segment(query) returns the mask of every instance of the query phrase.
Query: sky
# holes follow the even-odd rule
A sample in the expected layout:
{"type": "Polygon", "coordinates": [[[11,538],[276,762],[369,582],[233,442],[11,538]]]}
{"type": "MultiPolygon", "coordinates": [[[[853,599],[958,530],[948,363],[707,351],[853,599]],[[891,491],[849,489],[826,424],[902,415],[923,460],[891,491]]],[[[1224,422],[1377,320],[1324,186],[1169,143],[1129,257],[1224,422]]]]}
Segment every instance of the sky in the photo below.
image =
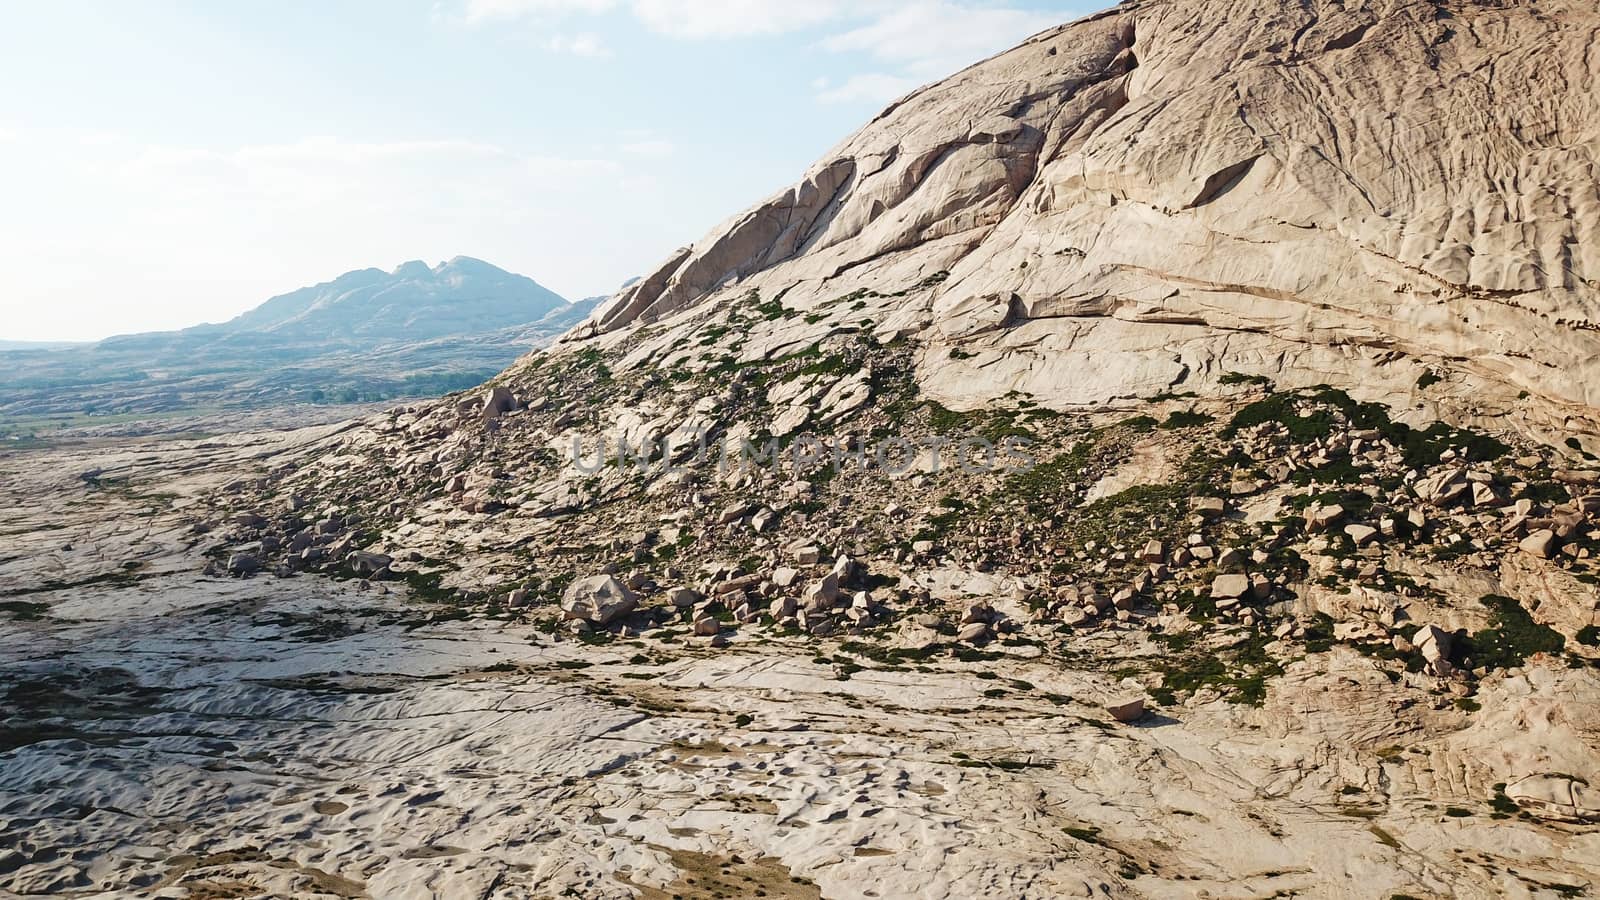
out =
{"type": "Polygon", "coordinates": [[[758,200],[796,181],[808,166],[898,96],[1048,28],[1108,5],[1108,0],[238,0],[229,2],[63,0],[12,5],[0,37],[0,340],[79,340],[225,320],[273,296],[356,269],[470,255],[533,278],[571,300],[609,292],[758,200]]]}

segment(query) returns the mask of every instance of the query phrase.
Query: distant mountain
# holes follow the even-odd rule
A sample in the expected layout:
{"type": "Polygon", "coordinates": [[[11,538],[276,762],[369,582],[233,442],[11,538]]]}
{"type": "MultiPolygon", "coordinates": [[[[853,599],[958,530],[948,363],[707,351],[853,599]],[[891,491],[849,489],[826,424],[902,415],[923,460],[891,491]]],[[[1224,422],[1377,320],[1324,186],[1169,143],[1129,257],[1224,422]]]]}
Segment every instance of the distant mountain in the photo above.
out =
{"type": "Polygon", "coordinates": [[[229,321],[172,331],[115,336],[99,342],[41,352],[47,345],[0,346],[0,430],[17,431],[41,424],[79,424],[99,416],[160,416],[189,410],[257,409],[301,403],[358,402],[437,395],[476,385],[534,347],[541,346],[587,317],[605,296],[571,303],[533,280],[474,258],[460,256],[435,266],[412,260],[388,272],[374,268],[350,271],[330,281],[276,296],[229,321]]]}
{"type": "Polygon", "coordinates": [[[407,262],[388,273],[373,268],[349,272],[332,281],[280,295],[218,327],[231,333],[262,332],[302,336],[337,334],[352,339],[384,338],[401,340],[481,333],[530,322],[570,305],[563,298],[532,280],[470,257],[460,256],[432,268],[420,261],[407,262]]]}
{"type": "Polygon", "coordinates": [[[11,350],[54,350],[78,346],[83,346],[86,342],[46,341],[32,341],[0,340],[0,351],[11,350]]]}

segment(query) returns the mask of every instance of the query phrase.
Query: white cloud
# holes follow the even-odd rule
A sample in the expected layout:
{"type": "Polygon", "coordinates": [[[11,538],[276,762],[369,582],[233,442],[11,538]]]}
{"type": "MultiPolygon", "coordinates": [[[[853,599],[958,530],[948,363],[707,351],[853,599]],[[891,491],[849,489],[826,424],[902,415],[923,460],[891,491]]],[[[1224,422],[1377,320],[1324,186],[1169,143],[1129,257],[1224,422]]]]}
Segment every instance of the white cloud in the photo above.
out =
{"type": "Polygon", "coordinates": [[[825,85],[816,88],[818,102],[882,104],[900,97],[916,87],[943,77],[1017,44],[1029,36],[1070,19],[1069,13],[1028,11],[1002,7],[968,5],[947,0],[918,0],[895,5],[868,23],[826,38],[820,44],[833,53],[860,53],[896,70],[856,74],[837,87],[825,85]]]}
{"type": "Polygon", "coordinates": [[[570,54],[576,56],[594,58],[609,58],[613,53],[603,44],[597,35],[585,32],[571,35],[557,34],[547,40],[545,46],[553,52],[570,54]]]}
{"type": "Polygon", "coordinates": [[[670,140],[655,138],[646,138],[621,144],[619,148],[622,152],[632,155],[644,157],[664,157],[672,154],[676,148],[670,140]]]}
{"type": "Polygon", "coordinates": [[[293,143],[252,146],[238,149],[225,156],[242,165],[263,164],[295,165],[352,164],[363,165],[381,161],[432,158],[469,158],[480,159],[510,156],[507,151],[495,145],[477,142],[454,140],[425,140],[378,142],[362,142],[320,136],[306,138],[293,143]]]}
{"type": "Polygon", "coordinates": [[[877,104],[883,104],[901,97],[920,85],[921,80],[884,73],[865,73],[851,76],[838,86],[829,87],[824,79],[822,85],[816,87],[818,101],[829,104],[863,102],[877,104]]]}
{"type": "MultiPolygon", "coordinates": [[[[650,30],[676,38],[703,39],[779,34],[814,27],[846,18],[859,17],[894,6],[894,0],[630,0],[631,13],[650,30]]],[[[524,19],[549,21],[575,15],[599,15],[618,7],[618,0],[466,0],[461,18],[468,24],[524,19]]]]}
{"type": "Polygon", "coordinates": [[[597,14],[607,12],[616,6],[616,0],[466,0],[464,18],[470,24],[496,20],[508,20],[533,17],[540,18],[553,18],[573,14],[597,14]]]}
{"type": "Polygon", "coordinates": [[[937,78],[1005,49],[1042,30],[1066,21],[1071,15],[1060,12],[1039,12],[997,7],[977,7],[939,0],[902,4],[866,25],[823,39],[822,46],[834,52],[863,52],[882,62],[902,67],[907,74],[926,79],[937,78]]]}
{"type": "Polygon", "coordinates": [[[783,33],[817,26],[836,19],[854,7],[836,0],[634,0],[633,13],[649,28],[666,35],[684,38],[725,38],[783,33]]]}

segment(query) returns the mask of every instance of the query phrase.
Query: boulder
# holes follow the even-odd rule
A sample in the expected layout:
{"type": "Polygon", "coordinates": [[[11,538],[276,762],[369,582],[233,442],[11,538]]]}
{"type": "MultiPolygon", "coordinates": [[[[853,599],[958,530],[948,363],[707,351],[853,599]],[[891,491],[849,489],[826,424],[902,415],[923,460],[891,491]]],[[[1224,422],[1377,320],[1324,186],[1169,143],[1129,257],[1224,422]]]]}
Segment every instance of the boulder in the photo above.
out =
{"type": "Polygon", "coordinates": [[[1470,486],[1465,477],[1466,471],[1458,467],[1446,467],[1435,472],[1417,482],[1414,489],[1419,498],[1437,507],[1443,507],[1451,505],[1468,493],[1470,486]]]}
{"type": "Polygon", "coordinates": [[[962,627],[957,635],[957,641],[970,644],[980,644],[989,640],[992,635],[990,627],[986,622],[972,622],[962,627]]]}
{"type": "Polygon", "coordinates": [[[739,502],[725,507],[718,516],[717,524],[722,525],[734,523],[744,518],[754,510],[754,504],[739,502]]]}
{"type": "Polygon", "coordinates": [[[798,601],[794,597],[786,595],[773,600],[769,606],[768,613],[775,620],[780,621],[795,616],[798,611],[798,601]]]}
{"type": "Polygon", "coordinates": [[[1519,546],[1522,551],[1538,558],[1548,559],[1554,556],[1557,548],[1557,540],[1554,531],[1550,529],[1541,529],[1530,534],[1520,542],[1519,546]]]}
{"type": "Polygon", "coordinates": [[[1492,484],[1477,482],[1473,482],[1471,486],[1471,499],[1474,507],[1492,508],[1505,505],[1505,497],[1494,488],[1492,484]]]}
{"type": "Polygon", "coordinates": [[[788,588],[799,582],[800,573],[797,569],[790,567],[779,567],[773,570],[770,580],[774,586],[781,588],[788,588]]]}
{"type": "Polygon", "coordinates": [[[1362,547],[1376,539],[1380,534],[1379,529],[1363,524],[1351,524],[1344,527],[1344,533],[1350,537],[1358,547],[1362,547]]]}
{"type": "Polygon", "coordinates": [[[1211,597],[1216,600],[1239,600],[1251,591],[1251,582],[1249,577],[1243,574],[1224,574],[1216,577],[1211,585],[1211,597]]]}
{"type": "Polygon", "coordinates": [[[516,409],[516,400],[510,389],[503,386],[497,386],[490,389],[483,399],[482,406],[482,418],[486,424],[497,420],[504,414],[516,409]]]}
{"type": "Polygon", "coordinates": [[[1430,624],[1421,627],[1412,637],[1410,643],[1417,648],[1428,662],[1434,663],[1442,659],[1447,659],[1450,653],[1452,639],[1450,634],[1437,626],[1430,624]]]}
{"type": "Polygon", "coordinates": [[[674,608],[685,609],[691,608],[702,599],[702,595],[697,591],[687,587],[677,587],[667,592],[668,601],[674,608]]]}
{"type": "Polygon", "coordinates": [[[1116,721],[1125,723],[1134,721],[1143,716],[1146,710],[1146,698],[1142,696],[1131,696],[1109,699],[1105,705],[1105,709],[1116,721]]]}
{"type": "Polygon", "coordinates": [[[383,554],[365,551],[355,551],[346,556],[346,564],[351,571],[357,575],[364,576],[369,576],[388,569],[392,561],[391,557],[383,554]]]}
{"type": "Polygon", "coordinates": [[[1247,558],[1244,552],[1237,548],[1230,548],[1219,555],[1216,562],[1217,570],[1223,573],[1237,573],[1244,572],[1246,568],[1247,558]]]}
{"type": "Polygon", "coordinates": [[[820,613],[830,609],[834,606],[841,594],[840,580],[837,574],[831,573],[819,581],[806,591],[804,609],[812,613],[820,613]]]}
{"type": "Polygon", "coordinates": [[[1306,530],[1314,532],[1323,531],[1338,524],[1346,516],[1346,510],[1342,505],[1336,504],[1323,505],[1314,503],[1305,513],[1306,530]]]}
{"type": "Polygon", "coordinates": [[[575,581],[569,585],[563,594],[561,607],[567,618],[585,621],[599,625],[605,625],[637,608],[638,596],[613,575],[597,575],[575,581]]]}

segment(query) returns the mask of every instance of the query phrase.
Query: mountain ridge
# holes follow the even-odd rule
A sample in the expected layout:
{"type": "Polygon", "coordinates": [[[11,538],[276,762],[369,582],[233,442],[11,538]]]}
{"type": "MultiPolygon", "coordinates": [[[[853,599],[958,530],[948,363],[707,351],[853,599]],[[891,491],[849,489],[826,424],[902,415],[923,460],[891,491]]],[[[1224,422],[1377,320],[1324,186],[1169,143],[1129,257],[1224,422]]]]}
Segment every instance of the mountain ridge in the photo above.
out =
{"type": "Polygon", "coordinates": [[[619,294],[570,340],[601,339],[758,291],[805,312],[857,290],[900,295],[895,302],[870,302],[863,314],[928,344],[921,384],[955,408],[977,408],[1015,391],[1061,409],[1186,391],[1225,396],[1229,375],[1351,387],[1365,398],[1466,422],[1600,444],[1600,109],[1584,85],[1596,74],[1584,49],[1597,33],[1594,9],[1563,0],[1519,4],[1381,0],[1356,4],[1248,2],[1236,13],[1270,25],[1257,32],[1228,27],[1218,4],[1137,0],[1051,30],[899,100],[811,167],[799,183],[738,214],[619,294]],[[948,363],[951,348],[975,355],[970,364],[948,363]]]}
{"type": "Polygon", "coordinates": [[[419,261],[406,261],[388,271],[376,268],[354,269],[330,280],[274,296],[230,320],[169,331],[116,335],[94,343],[50,350],[0,348],[12,371],[0,388],[0,418],[40,421],[69,415],[90,423],[96,415],[167,415],[190,407],[259,408],[295,403],[422,396],[463,388],[483,380],[530,348],[548,341],[589,314],[600,298],[571,303],[532,280],[471,257],[458,256],[431,266],[419,261]]]}

